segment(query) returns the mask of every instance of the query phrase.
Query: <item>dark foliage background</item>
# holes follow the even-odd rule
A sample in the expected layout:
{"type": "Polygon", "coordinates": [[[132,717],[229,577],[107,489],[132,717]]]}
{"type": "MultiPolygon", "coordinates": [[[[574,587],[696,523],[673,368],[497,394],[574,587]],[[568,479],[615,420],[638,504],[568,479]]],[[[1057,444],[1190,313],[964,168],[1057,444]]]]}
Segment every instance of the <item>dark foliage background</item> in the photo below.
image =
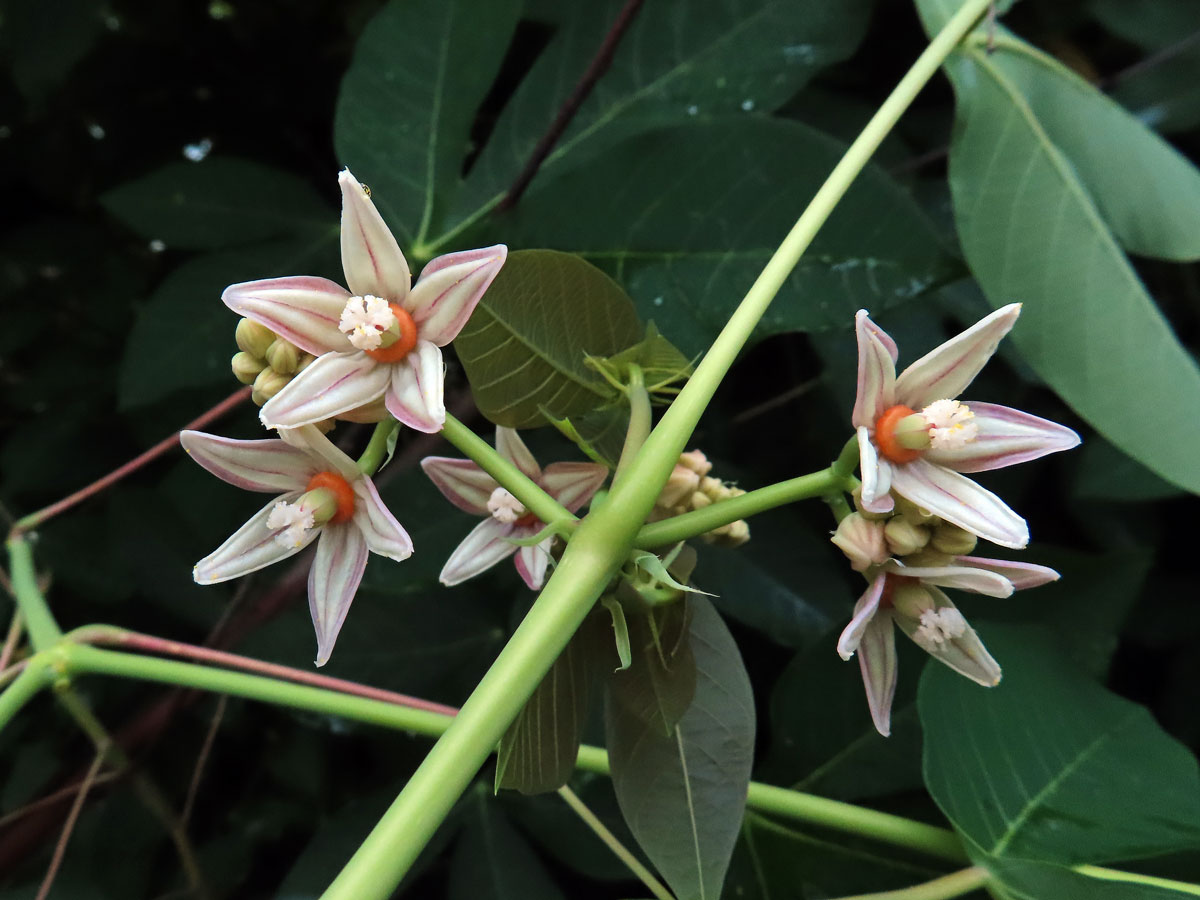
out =
{"type": "MultiPolygon", "coordinates": [[[[225,283],[301,271],[338,278],[334,121],[340,81],[377,2],[115,2],[11,0],[0,5],[0,170],[6,214],[0,241],[1,501],[8,517],[24,515],[99,477],[219,401],[237,386],[225,368],[235,321],[217,300],[225,283]],[[263,208],[265,190],[288,198],[285,207],[263,208]]],[[[1036,540],[1027,557],[1061,569],[1062,583],[1009,601],[973,601],[965,608],[986,636],[991,621],[1046,624],[1053,649],[1150,711],[1165,730],[1194,749],[1200,746],[1200,625],[1194,571],[1196,501],[1099,438],[1009,347],[980,379],[978,394],[1071,424],[1085,436],[1084,450],[980,479],[1028,517],[1036,540]]],[[[164,692],[142,684],[90,680],[82,684],[107,726],[123,737],[136,763],[181,807],[214,715],[219,727],[187,828],[215,897],[317,897],[422,756],[428,741],[248,703],[164,692]]],[[[888,743],[872,735],[856,666],[839,664],[832,645],[859,587],[826,539],[828,512],[816,504],[761,517],[746,548],[703,554],[695,578],[718,597],[752,674],[760,714],[757,777],[938,822],[939,811],[922,788],[915,697],[921,655],[904,654],[894,737],[888,743]]],[[[41,529],[35,549],[64,627],[101,621],[306,667],[313,647],[301,582],[276,568],[229,586],[194,586],[190,566],[243,520],[256,500],[221,487],[176,452],[41,529]]],[[[461,703],[530,599],[507,567],[453,591],[435,587],[439,565],[471,523],[446,511],[415,465],[421,455],[446,449],[406,431],[382,491],[420,550],[403,568],[375,559],[327,671],[447,703],[461,703]]],[[[841,303],[825,322],[780,323],[740,361],[694,438],[726,477],[754,487],[824,466],[846,439],[853,386],[853,336],[841,303]]],[[[639,888],[556,798],[492,797],[485,771],[405,888],[407,896],[625,897],[639,888]]],[[[1195,161],[1200,149],[1196,3],[1026,0],[1004,24],[1141,114],[1195,161]]],[[[915,297],[879,315],[909,361],[989,309],[957,252],[945,166],[955,107],[949,85],[939,76],[879,154],[878,189],[907,193],[923,211],[929,239],[908,254],[925,278],[915,297]]],[[[926,41],[911,3],[884,1],[845,6],[846,59],[824,68],[773,116],[849,141],[926,41]]],[[[126,779],[99,788],[84,813],[53,896],[80,898],[165,897],[183,885],[170,840],[137,802],[126,779]]],[[[90,749],[46,698],[0,734],[0,815],[15,813],[82,774],[90,749]]],[[[740,845],[728,885],[730,896],[828,896],[850,863],[828,851],[830,836],[762,827],[753,846],[777,882],[767,885],[740,845]]],[[[60,803],[0,820],[0,898],[33,897],[68,805],[60,803]]],[[[470,126],[482,145],[527,69],[576,11],[531,1],[514,33],[498,79],[470,126]]],[[[1137,271],[1193,356],[1200,336],[1200,270],[1194,265],[1134,258],[1137,271]]],[[[560,193],[532,190],[516,209],[479,229],[516,246],[571,246],[573,222],[555,222],[555,244],[540,215],[582,189],[568,184],[560,193]]],[[[699,310],[656,306],[644,287],[625,281],[641,311],[690,354],[699,350],[714,316],[698,286],[699,310]]],[[[616,830],[624,833],[607,780],[579,775],[574,787],[616,830]]],[[[925,871],[871,849],[864,871],[887,886],[925,871]]],[[[1188,852],[1145,864],[1157,873],[1200,879],[1200,857],[1188,852]]],[[[477,427],[461,370],[450,363],[450,405],[477,427]]],[[[780,154],[762,161],[766,186],[795,168],[828,166],[780,154]]],[[[248,403],[215,429],[242,438],[260,432],[248,403]]],[[[598,185],[616,184],[632,163],[615,151],[596,164],[598,185]]],[[[544,462],[570,448],[541,432],[530,439],[544,462]]],[[[724,303],[734,302],[750,278],[732,279],[724,303]]],[[[366,434],[347,426],[338,434],[359,447],[366,434]]],[[[714,121],[712,135],[741,133],[726,120],[714,121]]],[[[481,158],[466,151],[464,173],[481,158]]],[[[848,230],[876,225],[859,216],[848,230]]]]}

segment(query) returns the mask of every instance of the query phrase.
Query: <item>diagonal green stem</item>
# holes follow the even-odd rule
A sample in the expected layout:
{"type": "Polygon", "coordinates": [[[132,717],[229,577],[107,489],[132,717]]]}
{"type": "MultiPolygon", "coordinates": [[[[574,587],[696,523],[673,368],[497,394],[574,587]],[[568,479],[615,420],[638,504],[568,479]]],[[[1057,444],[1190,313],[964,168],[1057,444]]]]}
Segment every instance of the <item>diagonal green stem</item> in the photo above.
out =
{"type": "Polygon", "coordinates": [[[62,637],[62,633],[37,585],[35,569],[29,545],[21,534],[13,534],[7,541],[10,563],[13,595],[24,618],[31,643],[36,650],[43,650],[53,645],[62,637]]]}
{"type": "Polygon", "coordinates": [[[387,454],[389,440],[399,427],[399,422],[394,419],[390,418],[377,424],[367,445],[357,462],[358,467],[365,475],[370,476],[375,474],[384,462],[387,454]]]}

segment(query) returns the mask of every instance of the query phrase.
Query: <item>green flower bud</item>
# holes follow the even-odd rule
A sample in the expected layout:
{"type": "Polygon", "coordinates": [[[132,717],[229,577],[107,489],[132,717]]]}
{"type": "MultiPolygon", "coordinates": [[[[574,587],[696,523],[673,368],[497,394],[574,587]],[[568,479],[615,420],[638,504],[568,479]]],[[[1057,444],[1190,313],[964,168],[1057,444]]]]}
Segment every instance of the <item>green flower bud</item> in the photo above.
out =
{"type": "Polygon", "coordinates": [[[263,369],[253,383],[252,401],[260,406],[264,404],[286,386],[291,381],[291,376],[279,373],[268,367],[263,369]]]}
{"type": "Polygon", "coordinates": [[[239,320],[235,333],[235,338],[239,348],[257,358],[264,359],[268,348],[276,340],[276,335],[266,327],[247,318],[239,320]]]}
{"type": "Polygon", "coordinates": [[[892,513],[879,513],[868,511],[863,507],[861,497],[861,488],[856,488],[852,493],[853,502],[858,513],[865,519],[872,521],[877,521],[889,519],[892,513]]]}
{"type": "Polygon", "coordinates": [[[842,519],[830,540],[849,558],[853,570],[862,572],[885,561],[889,555],[889,548],[885,540],[885,529],[881,522],[869,520],[857,513],[851,513],[842,519]]]}
{"type": "Polygon", "coordinates": [[[954,556],[968,554],[975,549],[977,542],[977,536],[959,527],[943,521],[938,524],[934,531],[931,543],[935,550],[954,556]]]}
{"type": "Polygon", "coordinates": [[[925,587],[918,583],[905,583],[896,587],[892,595],[892,605],[898,614],[914,620],[919,620],[922,613],[936,607],[936,602],[931,592],[925,587]]]}
{"type": "Polygon", "coordinates": [[[243,384],[252,384],[267,365],[264,361],[245,351],[240,351],[232,357],[231,364],[232,371],[237,380],[243,384]]]}
{"type": "Polygon", "coordinates": [[[884,532],[887,544],[892,555],[899,557],[904,557],[921,550],[929,543],[931,535],[928,528],[920,525],[916,525],[899,516],[888,520],[884,532]]]}
{"type": "Polygon", "coordinates": [[[894,495],[894,512],[915,525],[933,525],[939,521],[936,516],[907,499],[898,495],[894,495]]]}
{"type": "Polygon", "coordinates": [[[281,338],[276,338],[267,349],[265,356],[267,364],[278,373],[292,375],[298,371],[300,358],[300,351],[291,343],[281,338]]]}
{"type": "Polygon", "coordinates": [[[953,563],[953,557],[947,554],[941,553],[928,546],[926,548],[905,557],[903,562],[906,566],[915,567],[938,568],[947,566],[953,563]]]}

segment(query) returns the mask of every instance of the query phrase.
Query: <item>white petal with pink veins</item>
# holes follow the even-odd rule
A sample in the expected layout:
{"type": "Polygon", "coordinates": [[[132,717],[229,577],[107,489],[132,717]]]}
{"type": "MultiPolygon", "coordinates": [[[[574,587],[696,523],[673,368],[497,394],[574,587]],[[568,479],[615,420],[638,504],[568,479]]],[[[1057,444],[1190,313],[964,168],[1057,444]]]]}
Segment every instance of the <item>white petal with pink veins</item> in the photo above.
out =
{"type": "Polygon", "coordinates": [[[395,238],[364,189],[346,168],[339,175],[343,201],[341,224],[341,248],[343,268],[350,290],[356,295],[374,295],[389,301],[403,304],[407,297],[411,283],[410,270],[395,238]]]}
{"type": "Polygon", "coordinates": [[[894,363],[896,352],[895,343],[869,319],[865,310],[860,310],[856,316],[856,331],[858,346],[858,365],[856,401],[852,414],[852,425],[857,428],[863,426],[873,428],[878,417],[895,403],[895,374],[894,363]]]}
{"type": "Polygon", "coordinates": [[[275,540],[275,530],[267,527],[267,520],[278,502],[292,503],[301,496],[302,491],[296,490],[273,499],[240,528],[216,550],[196,564],[193,573],[195,581],[200,584],[211,584],[225,581],[256,571],[295,554],[313,540],[321,532],[320,528],[310,530],[305,533],[301,542],[295,545],[285,545],[275,540]]]}
{"type": "Polygon", "coordinates": [[[324,527],[308,577],[308,593],[310,610],[316,634],[318,648],[315,663],[319,668],[327,662],[364,573],[368,557],[367,540],[351,522],[336,525],[330,524],[324,527]]]}
{"type": "Polygon", "coordinates": [[[584,503],[588,502],[608,477],[609,471],[607,467],[600,464],[579,462],[561,462],[548,465],[541,477],[540,484],[551,496],[572,513],[576,512],[584,503]]]}
{"type": "Polygon", "coordinates": [[[886,738],[890,733],[890,716],[897,684],[898,668],[891,611],[882,611],[867,623],[858,650],[858,657],[871,717],[878,732],[886,738]]]}
{"type": "Polygon", "coordinates": [[[312,424],[290,429],[284,429],[279,432],[282,440],[306,453],[313,462],[315,471],[334,471],[350,482],[355,482],[363,477],[357,463],[338,447],[323,433],[312,424]]]}
{"type": "Polygon", "coordinates": [[[923,509],[949,522],[1001,546],[1019,549],[1027,545],[1029,537],[1026,522],[994,494],[959,473],[935,465],[921,458],[911,462],[894,466],[892,472],[892,489],[923,509]]]}
{"type": "Polygon", "coordinates": [[[222,300],[232,310],[263,325],[281,337],[307,352],[318,356],[327,352],[345,351],[352,348],[347,336],[339,331],[338,322],[350,293],[329,279],[307,276],[295,276],[234,284],[223,290],[222,300]]]}
{"type": "Polygon", "coordinates": [[[436,433],[444,426],[446,413],[444,403],[444,367],[440,350],[435,344],[422,340],[404,359],[385,368],[390,368],[390,381],[385,398],[388,411],[405,425],[426,433],[436,433]]]}
{"type": "Polygon", "coordinates": [[[518,548],[506,539],[513,534],[513,526],[504,524],[489,517],[478,524],[455,550],[444,566],[438,578],[445,586],[453,586],[479,574],[515,553],[518,548]]]}
{"type": "Polygon", "coordinates": [[[541,475],[542,471],[540,466],[521,438],[516,430],[501,426],[496,430],[495,446],[500,455],[514,464],[523,474],[536,481],[541,475]]]}
{"type": "MultiPolygon", "coordinates": [[[[895,615],[896,624],[925,651],[957,672],[983,686],[992,687],[1001,681],[1001,668],[983,645],[976,632],[959,617],[963,630],[961,634],[936,641],[927,638],[921,628],[919,621],[908,617],[895,615]]],[[[939,612],[956,609],[951,600],[936,587],[928,588],[933,595],[939,612]]]]}
{"type": "Polygon", "coordinates": [[[475,515],[489,516],[488,501],[499,484],[476,464],[469,460],[440,457],[427,457],[421,461],[421,467],[446,498],[458,508],[475,515]]]}
{"type": "Polygon", "coordinates": [[[907,566],[896,563],[889,565],[889,570],[899,575],[918,579],[924,584],[957,589],[1003,599],[1012,595],[1015,586],[1001,574],[979,568],[962,565],[933,566],[929,567],[907,566]]]}
{"type": "Polygon", "coordinates": [[[372,481],[365,477],[353,482],[353,488],[356,498],[352,524],[363,533],[369,551],[399,561],[406,559],[413,553],[413,544],[409,535],[382,501],[372,481]]]}
{"type": "MultiPolygon", "coordinates": [[[[520,547],[517,552],[515,563],[518,573],[528,587],[532,590],[540,590],[544,582],[550,559],[549,551],[553,541],[553,537],[531,547],[520,547]]],[[[514,537],[519,536],[514,533],[514,537]]]]}
{"type": "Polygon", "coordinates": [[[899,376],[896,383],[896,401],[918,410],[938,400],[958,397],[964,391],[995,352],[1000,340],[1011,330],[1020,312],[1020,304],[1011,304],[998,310],[936,348],[909,366],[899,376]]]}
{"type": "Polygon", "coordinates": [[[183,431],[180,435],[180,443],[194,461],[222,480],[245,490],[276,493],[303,489],[316,470],[308,454],[277,439],[246,441],[235,440],[195,431],[183,431]]]}
{"type": "Polygon", "coordinates": [[[838,652],[843,660],[849,660],[857,650],[867,625],[878,611],[886,578],[886,574],[878,574],[856,603],[852,619],[840,635],[837,647],[838,652]]]}
{"type": "Polygon", "coordinates": [[[959,556],[954,559],[958,564],[993,572],[1007,579],[1015,590],[1022,590],[1057,581],[1060,577],[1059,573],[1048,567],[1035,564],[970,556],[959,556]]]}
{"type": "Polygon", "coordinates": [[[971,441],[953,449],[932,449],[925,454],[925,458],[932,462],[957,471],[969,473],[996,469],[1032,460],[1051,453],[1070,449],[1080,444],[1080,438],[1073,430],[1048,420],[1008,407],[975,401],[963,402],[973,414],[972,422],[977,428],[976,437],[971,441]]]}
{"type": "Polygon", "coordinates": [[[418,326],[421,338],[443,347],[454,339],[464,326],[481,298],[504,264],[508,248],[502,244],[486,248],[452,253],[435,258],[427,264],[404,304],[418,326]]]}
{"type": "Polygon", "coordinates": [[[380,364],[360,350],[344,353],[329,353],[319,358],[302,371],[262,407],[260,415],[263,424],[270,428],[293,428],[321,421],[372,402],[386,391],[390,376],[390,366],[380,364]]]}
{"type": "Polygon", "coordinates": [[[864,510],[876,513],[891,512],[895,503],[889,493],[892,483],[892,467],[889,462],[880,458],[865,426],[860,426],[857,431],[860,454],[860,471],[862,482],[860,496],[864,510]]]}

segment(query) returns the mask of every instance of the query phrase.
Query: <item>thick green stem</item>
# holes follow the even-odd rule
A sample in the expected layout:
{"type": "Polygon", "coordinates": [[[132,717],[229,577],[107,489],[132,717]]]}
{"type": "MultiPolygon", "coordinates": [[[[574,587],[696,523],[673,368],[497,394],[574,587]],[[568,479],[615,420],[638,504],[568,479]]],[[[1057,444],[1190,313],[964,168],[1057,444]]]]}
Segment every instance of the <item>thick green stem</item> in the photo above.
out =
{"type": "Polygon", "coordinates": [[[447,413],[442,435],[517,498],[521,503],[541,521],[548,524],[564,520],[573,522],[577,518],[509,461],[461,422],[447,413]]]}
{"type": "Polygon", "coordinates": [[[374,475],[382,465],[387,456],[389,440],[399,427],[399,422],[391,418],[377,424],[367,445],[357,463],[360,470],[367,476],[374,475]]]}
{"type": "Polygon", "coordinates": [[[30,547],[22,536],[15,534],[7,540],[10,563],[13,595],[24,618],[31,643],[37,651],[51,647],[62,637],[62,633],[37,585],[36,573],[30,547]]]}
{"type": "Polygon", "coordinates": [[[832,463],[831,468],[835,473],[841,476],[851,476],[858,465],[860,457],[858,438],[855,434],[845,443],[836,460],[832,463]]]}
{"type": "Polygon", "coordinates": [[[795,501],[822,496],[842,489],[843,478],[828,469],[795,478],[723,500],[706,507],[643,526],[636,537],[635,546],[646,549],[669,545],[707,532],[740,519],[795,501]]]}
{"type": "Polygon", "coordinates": [[[987,884],[989,879],[987,871],[979,867],[970,867],[912,887],[889,891],[843,897],[837,900],[947,900],[967,894],[987,884]]]}
{"type": "Polygon", "coordinates": [[[32,659],[11,684],[0,693],[0,729],[4,728],[27,703],[43,689],[48,686],[55,677],[49,656],[39,654],[32,659]]]}

